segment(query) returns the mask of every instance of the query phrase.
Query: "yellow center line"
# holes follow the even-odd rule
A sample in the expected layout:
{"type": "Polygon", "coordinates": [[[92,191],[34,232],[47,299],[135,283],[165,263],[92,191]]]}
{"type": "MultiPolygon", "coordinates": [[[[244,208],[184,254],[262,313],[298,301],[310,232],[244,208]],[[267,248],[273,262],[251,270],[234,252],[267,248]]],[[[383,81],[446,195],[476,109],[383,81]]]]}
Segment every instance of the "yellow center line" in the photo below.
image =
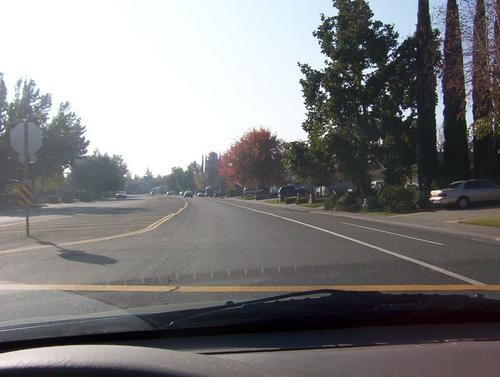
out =
{"type": "Polygon", "coordinates": [[[435,292],[478,291],[500,292],[500,284],[477,286],[469,284],[454,284],[434,285],[430,284],[390,285],[386,284],[382,285],[287,285],[274,286],[272,285],[250,286],[201,286],[153,285],[121,285],[87,284],[21,284],[13,283],[11,284],[0,284],[0,292],[5,291],[80,291],[103,292],[170,292],[193,293],[269,293],[292,292],[301,292],[317,290],[364,291],[399,292],[435,292]]]}
{"type": "MultiPolygon", "coordinates": [[[[154,222],[145,228],[134,231],[123,233],[113,235],[81,240],[76,241],[72,241],[57,243],[57,245],[62,247],[105,241],[138,235],[149,232],[157,228],[161,225],[180,213],[188,206],[188,202],[186,200],[184,206],[174,212],[169,214],[162,218],[154,222]]],[[[26,251],[30,251],[51,248],[56,246],[53,245],[34,245],[22,247],[3,250],[0,250],[0,254],[7,254],[26,251]]]]}

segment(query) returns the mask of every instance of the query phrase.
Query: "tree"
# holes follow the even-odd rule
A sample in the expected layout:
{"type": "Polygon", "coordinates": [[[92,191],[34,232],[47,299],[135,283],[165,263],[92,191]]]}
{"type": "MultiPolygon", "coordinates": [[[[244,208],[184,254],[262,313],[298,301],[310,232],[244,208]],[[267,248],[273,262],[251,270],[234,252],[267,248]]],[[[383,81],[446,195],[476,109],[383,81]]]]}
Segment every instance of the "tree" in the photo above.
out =
{"type": "Polygon", "coordinates": [[[219,158],[216,152],[210,152],[207,156],[205,160],[205,167],[206,181],[207,185],[211,186],[215,186],[216,185],[219,174],[218,170],[219,162],[219,158]]]}
{"type": "Polygon", "coordinates": [[[62,176],[63,172],[73,164],[75,160],[83,157],[86,153],[89,142],[85,138],[85,128],[81,123],[81,119],[72,111],[69,103],[65,102],[60,104],[58,112],[44,130],[43,143],[41,148],[37,154],[38,158],[34,168],[35,172],[44,176],[57,175],[62,176]]]}
{"type": "Polygon", "coordinates": [[[5,129],[6,125],[7,107],[8,109],[7,96],[7,89],[4,81],[4,77],[3,73],[0,72],[0,135],[5,129]]]}
{"type": "Polygon", "coordinates": [[[467,178],[470,174],[470,163],[468,153],[467,131],[466,118],[466,98],[462,45],[459,12],[456,0],[448,0],[447,5],[445,38],[444,41],[444,65],[442,82],[444,109],[443,113],[444,119],[443,127],[444,131],[444,157],[447,176],[453,180],[461,178],[467,178]]]}
{"type": "Polygon", "coordinates": [[[10,146],[9,138],[11,129],[18,123],[23,120],[29,120],[40,126],[45,133],[46,123],[48,119],[51,106],[51,94],[41,94],[34,80],[28,79],[21,79],[16,82],[14,98],[11,102],[7,103],[6,98],[6,90],[2,75],[0,82],[0,112],[1,121],[0,130],[0,180],[15,179],[22,179],[23,172],[22,165],[18,162],[17,155],[10,146]]]}
{"type": "Polygon", "coordinates": [[[231,183],[246,186],[253,186],[261,188],[266,188],[281,181],[282,177],[282,153],[280,140],[268,130],[263,128],[257,129],[254,128],[246,133],[235,143],[231,147],[226,153],[222,155],[219,166],[219,173],[231,183]]]}
{"type": "Polygon", "coordinates": [[[403,41],[394,52],[393,59],[385,66],[381,68],[375,78],[381,83],[382,89],[374,99],[374,103],[372,117],[378,120],[379,129],[381,140],[381,146],[377,159],[385,169],[384,174],[385,183],[389,185],[402,185],[407,180],[412,178],[413,172],[412,166],[416,161],[416,145],[415,141],[417,112],[416,105],[416,38],[412,36],[403,41]]]}
{"type": "Polygon", "coordinates": [[[72,186],[77,190],[87,190],[99,197],[103,197],[106,193],[123,189],[128,170],[121,156],[116,155],[110,156],[107,154],[102,154],[96,150],[91,156],[87,156],[82,159],[78,160],[73,164],[69,180],[72,186]]]}
{"type": "Polygon", "coordinates": [[[297,180],[310,183],[314,185],[323,186],[328,186],[333,182],[334,174],[334,167],[331,163],[331,158],[323,155],[323,148],[316,148],[308,143],[301,141],[297,141],[284,144],[283,159],[283,164],[286,173],[292,176],[297,180]]]}
{"type": "Polygon", "coordinates": [[[7,112],[8,108],[7,95],[7,91],[4,79],[3,73],[0,72],[0,191],[8,183],[7,179],[14,178],[13,171],[16,164],[15,157],[15,152],[10,147],[7,132],[6,133],[7,125],[7,112]]]}
{"type": "Polygon", "coordinates": [[[178,192],[186,189],[185,180],[185,174],[184,170],[180,167],[173,167],[170,174],[166,177],[165,182],[166,180],[166,186],[167,190],[172,191],[176,191],[178,192]]]}
{"type": "Polygon", "coordinates": [[[299,64],[304,77],[301,82],[307,116],[302,127],[308,134],[311,145],[322,146],[325,156],[331,156],[331,164],[339,175],[353,182],[355,190],[363,195],[368,194],[370,187],[368,174],[370,166],[374,165],[380,149],[380,119],[374,116],[374,106],[384,104],[376,101],[386,83],[380,76],[380,71],[385,68],[394,57],[398,35],[391,25],[387,25],[373,19],[373,14],[365,0],[334,0],[333,4],[338,10],[338,15],[331,17],[321,16],[321,23],[314,35],[319,41],[322,52],[326,57],[326,67],[321,70],[312,69],[308,64],[299,64]]]}
{"type": "Polygon", "coordinates": [[[484,0],[477,0],[474,18],[473,47],[473,53],[472,62],[473,66],[472,77],[472,93],[473,107],[474,129],[473,141],[474,155],[474,173],[475,177],[486,177],[495,174],[494,168],[496,164],[497,157],[494,148],[495,143],[492,125],[487,119],[491,113],[492,109],[492,102],[491,83],[489,75],[488,44],[488,30],[484,0]]]}
{"type": "Polygon", "coordinates": [[[9,104],[7,112],[9,122],[13,125],[20,121],[25,119],[33,122],[43,128],[46,124],[49,118],[49,114],[52,104],[52,99],[50,94],[42,94],[38,88],[35,81],[31,79],[19,79],[16,84],[14,100],[9,104]]]}
{"type": "Polygon", "coordinates": [[[418,170],[419,189],[421,201],[421,205],[425,205],[426,199],[431,187],[431,183],[436,174],[438,164],[437,160],[436,119],[435,109],[437,102],[435,69],[436,61],[436,48],[434,35],[431,24],[428,0],[418,0],[418,11],[416,37],[417,54],[416,61],[417,76],[416,79],[416,100],[418,117],[417,120],[417,137],[416,154],[418,170]]]}

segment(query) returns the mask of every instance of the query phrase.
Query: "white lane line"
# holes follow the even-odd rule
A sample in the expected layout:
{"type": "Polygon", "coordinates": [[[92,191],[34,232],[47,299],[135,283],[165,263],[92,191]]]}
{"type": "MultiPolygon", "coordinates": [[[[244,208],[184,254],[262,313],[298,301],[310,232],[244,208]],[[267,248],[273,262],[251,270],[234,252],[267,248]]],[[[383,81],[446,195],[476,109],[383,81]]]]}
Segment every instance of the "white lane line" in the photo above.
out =
{"type": "Polygon", "coordinates": [[[369,230],[376,231],[396,236],[414,240],[428,243],[436,245],[442,246],[445,244],[437,242],[419,238],[409,236],[401,234],[383,230],[364,226],[356,224],[345,222],[341,222],[341,224],[343,224],[361,228],[369,230]]]}
{"type": "Polygon", "coordinates": [[[252,211],[278,218],[323,232],[352,242],[378,251],[426,268],[474,285],[486,285],[484,283],[439,267],[413,258],[385,249],[372,244],[325,229],[293,219],[281,216],[268,212],[262,211],[247,207],[223,201],[218,202],[252,211]]]}

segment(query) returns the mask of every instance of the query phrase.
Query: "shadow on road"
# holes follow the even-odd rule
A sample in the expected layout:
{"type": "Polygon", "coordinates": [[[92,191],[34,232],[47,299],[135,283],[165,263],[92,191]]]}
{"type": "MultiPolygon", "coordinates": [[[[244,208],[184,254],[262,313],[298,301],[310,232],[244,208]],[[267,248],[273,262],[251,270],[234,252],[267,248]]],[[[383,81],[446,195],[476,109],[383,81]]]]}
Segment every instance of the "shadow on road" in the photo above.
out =
{"type": "Polygon", "coordinates": [[[38,243],[44,245],[48,245],[53,246],[59,250],[60,252],[59,256],[65,259],[72,261],[84,263],[95,264],[103,265],[114,264],[118,262],[116,259],[105,256],[88,253],[84,252],[80,250],[73,250],[67,249],[53,242],[41,240],[33,236],[29,237],[34,240],[38,243]]]}

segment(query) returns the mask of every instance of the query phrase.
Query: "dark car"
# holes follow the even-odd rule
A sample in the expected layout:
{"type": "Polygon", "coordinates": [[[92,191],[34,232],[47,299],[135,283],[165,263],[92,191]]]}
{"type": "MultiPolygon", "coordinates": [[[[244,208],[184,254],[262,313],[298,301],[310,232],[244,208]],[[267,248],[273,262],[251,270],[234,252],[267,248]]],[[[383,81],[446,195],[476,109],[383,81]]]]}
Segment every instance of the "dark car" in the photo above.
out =
{"type": "Polygon", "coordinates": [[[188,190],[184,192],[183,196],[186,197],[190,197],[192,198],[194,194],[193,193],[193,192],[188,190]]]}
{"type": "Polygon", "coordinates": [[[278,194],[280,198],[283,198],[295,196],[302,196],[302,197],[310,195],[310,191],[300,186],[296,185],[285,185],[287,186],[283,186],[278,190],[278,194]]]}

